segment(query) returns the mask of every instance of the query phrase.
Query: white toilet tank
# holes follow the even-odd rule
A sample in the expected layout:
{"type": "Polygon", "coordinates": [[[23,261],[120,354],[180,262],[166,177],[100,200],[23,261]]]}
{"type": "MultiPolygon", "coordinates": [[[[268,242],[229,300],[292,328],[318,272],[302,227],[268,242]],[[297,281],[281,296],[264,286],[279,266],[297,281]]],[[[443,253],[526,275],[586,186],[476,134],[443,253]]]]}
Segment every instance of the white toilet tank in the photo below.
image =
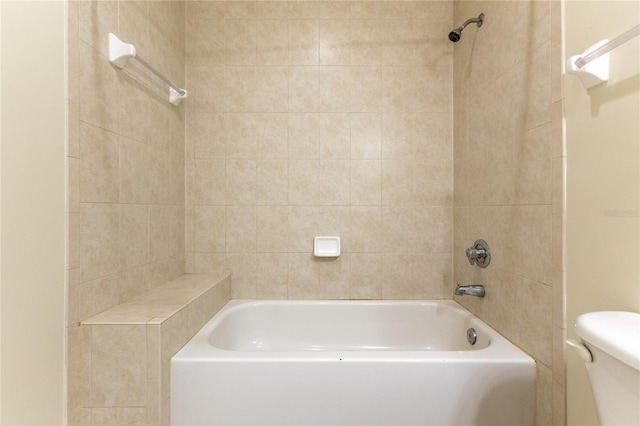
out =
{"type": "Polygon", "coordinates": [[[595,312],[584,314],[578,317],[575,328],[577,334],[581,337],[583,345],[587,347],[592,356],[592,362],[586,363],[589,378],[599,419],[602,426],[617,426],[640,425],[640,314],[629,312],[613,312],[595,312]]]}

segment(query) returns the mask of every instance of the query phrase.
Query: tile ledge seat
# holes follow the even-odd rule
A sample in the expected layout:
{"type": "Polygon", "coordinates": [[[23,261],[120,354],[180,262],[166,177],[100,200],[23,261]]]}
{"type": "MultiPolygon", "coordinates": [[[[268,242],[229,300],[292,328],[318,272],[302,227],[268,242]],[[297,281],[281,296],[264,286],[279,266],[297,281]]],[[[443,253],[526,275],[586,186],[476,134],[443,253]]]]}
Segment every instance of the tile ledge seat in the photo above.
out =
{"type": "Polygon", "coordinates": [[[82,325],[106,325],[161,324],[182,310],[198,300],[217,285],[229,278],[231,274],[229,270],[222,270],[214,273],[194,274],[187,274],[120,304],[101,313],[95,315],[81,322],[82,325]]]}

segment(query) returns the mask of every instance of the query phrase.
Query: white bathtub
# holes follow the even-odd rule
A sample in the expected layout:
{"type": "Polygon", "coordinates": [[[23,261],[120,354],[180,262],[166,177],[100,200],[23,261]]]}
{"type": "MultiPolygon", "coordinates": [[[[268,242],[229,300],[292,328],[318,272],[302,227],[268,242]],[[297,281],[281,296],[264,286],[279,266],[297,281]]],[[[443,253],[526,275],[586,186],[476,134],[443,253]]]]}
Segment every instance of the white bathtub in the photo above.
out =
{"type": "Polygon", "coordinates": [[[254,301],[232,300],[173,357],[171,368],[171,417],[173,425],[483,425],[533,425],[535,365],[533,360],[481,321],[452,301],[254,301]],[[477,334],[476,345],[467,342],[467,328],[474,328],[477,334]]]}

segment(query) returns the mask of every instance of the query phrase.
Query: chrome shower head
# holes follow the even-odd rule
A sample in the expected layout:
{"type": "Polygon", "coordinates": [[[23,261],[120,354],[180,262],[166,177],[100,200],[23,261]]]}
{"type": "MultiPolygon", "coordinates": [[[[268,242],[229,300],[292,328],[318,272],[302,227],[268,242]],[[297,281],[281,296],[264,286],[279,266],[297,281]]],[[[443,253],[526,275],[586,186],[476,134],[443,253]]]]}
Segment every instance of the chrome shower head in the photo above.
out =
{"type": "Polygon", "coordinates": [[[463,27],[452,30],[449,34],[449,40],[455,43],[455,42],[459,41],[461,37],[462,28],[463,27]]]}
{"type": "Polygon", "coordinates": [[[455,43],[459,41],[461,37],[461,33],[468,24],[473,23],[477,23],[477,26],[480,27],[482,26],[484,18],[484,13],[481,13],[478,18],[472,18],[467,20],[464,24],[457,28],[453,30],[449,33],[449,40],[455,43]]]}

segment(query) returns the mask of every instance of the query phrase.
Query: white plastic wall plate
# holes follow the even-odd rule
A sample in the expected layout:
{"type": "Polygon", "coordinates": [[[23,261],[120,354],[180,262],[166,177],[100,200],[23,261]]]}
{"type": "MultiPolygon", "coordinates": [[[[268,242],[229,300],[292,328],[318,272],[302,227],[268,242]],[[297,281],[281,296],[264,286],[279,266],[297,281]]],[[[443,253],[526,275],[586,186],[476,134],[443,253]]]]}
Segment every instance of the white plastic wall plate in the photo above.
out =
{"type": "Polygon", "coordinates": [[[136,57],[136,49],[134,45],[122,42],[115,34],[109,32],[109,61],[119,68],[122,69],[130,58],[136,57]]]}
{"type": "Polygon", "coordinates": [[[607,40],[603,40],[585,50],[583,54],[572,56],[567,60],[567,73],[575,75],[580,78],[585,89],[589,89],[609,80],[609,54],[607,53],[588,63],[581,68],[577,67],[575,64],[576,61],[609,42],[607,40]]]}
{"type": "Polygon", "coordinates": [[[187,90],[183,89],[180,89],[185,93],[181,94],[177,91],[171,87],[169,87],[169,99],[170,103],[176,106],[180,104],[181,100],[188,98],[188,94],[187,90]]]}
{"type": "Polygon", "coordinates": [[[314,256],[319,257],[340,257],[340,238],[331,236],[322,236],[320,237],[314,237],[314,256]]]}

